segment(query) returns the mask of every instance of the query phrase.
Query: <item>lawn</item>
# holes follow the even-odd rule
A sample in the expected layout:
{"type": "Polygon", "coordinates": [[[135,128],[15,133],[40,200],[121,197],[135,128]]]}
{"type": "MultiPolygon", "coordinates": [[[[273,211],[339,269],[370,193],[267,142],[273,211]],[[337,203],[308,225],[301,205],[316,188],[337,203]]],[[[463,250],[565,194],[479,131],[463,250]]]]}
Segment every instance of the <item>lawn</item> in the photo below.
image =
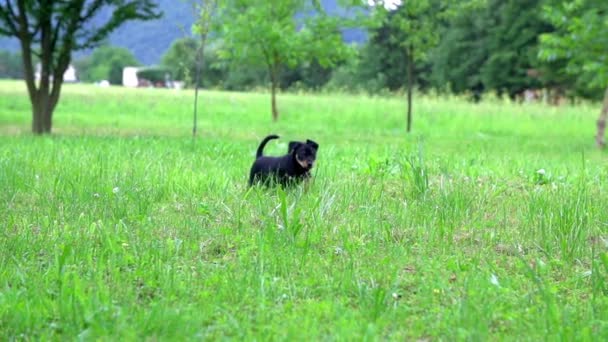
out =
{"type": "Polygon", "coordinates": [[[66,85],[54,117],[54,135],[34,138],[29,132],[31,115],[24,85],[20,82],[0,81],[0,340],[180,340],[207,339],[272,340],[608,340],[608,156],[595,148],[593,136],[599,104],[553,107],[537,104],[516,104],[493,99],[475,105],[457,97],[415,97],[413,133],[405,135],[405,103],[403,98],[324,94],[280,94],[278,101],[281,117],[277,123],[271,122],[269,94],[202,91],[198,137],[191,137],[193,94],[189,91],[150,89],[99,88],[91,85],[66,85]],[[283,137],[268,144],[266,154],[285,153],[289,140],[313,139],[321,145],[312,183],[286,190],[247,188],[247,175],[260,139],[273,132],[283,137]]]}

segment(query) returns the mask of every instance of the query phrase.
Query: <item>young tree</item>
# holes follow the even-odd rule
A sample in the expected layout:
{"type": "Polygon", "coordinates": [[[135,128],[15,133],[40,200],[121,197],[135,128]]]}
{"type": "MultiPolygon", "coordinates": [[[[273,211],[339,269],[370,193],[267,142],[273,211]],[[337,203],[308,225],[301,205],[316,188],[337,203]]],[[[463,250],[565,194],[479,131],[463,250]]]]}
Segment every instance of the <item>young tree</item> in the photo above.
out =
{"type": "Polygon", "coordinates": [[[471,8],[484,0],[469,0],[457,2],[450,2],[438,0],[397,1],[376,0],[370,2],[373,6],[377,22],[388,25],[391,33],[390,39],[402,48],[406,57],[407,93],[407,132],[411,132],[412,124],[412,94],[415,78],[414,72],[417,63],[428,60],[429,53],[440,43],[440,29],[444,20],[453,15],[456,11],[471,8]]]}
{"type": "Polygon", "coordinates": [[[226,0],[219,2],[213,30],[222,41],[221,57],[234,63],[248,64],[254,66],[263,65],[267,70],[271,85],[271,102],[272,118],[276,121],[279,115],[276,102],[276,94],[279,83],[281,68],[285,65],[292,67],[303,61],[317,60],[321,66],[328,66],[343,58],[347,50],[343,42],[339,27],[339,19],[325,14],[318,1],[288,0],[226,0]]]}
{"type": "MultiPolygon", "coordinates": [[[[359,57],[357,74],[363,81],[359,81],[365,83],[367,89],[372,92],[387,89],[393,91],[401,89],[407,89],[408,79],[403,75],[407,75],[409,57],[401,44],[406,38],[404,33],[393,25],[389,19],[383,21],[379,27],[371,27],[369,31],[369,38],[366,44],[361,47],[359,57]]],[[[430,70],[428,61],[420,61],[414,65],[413,73],[414,79],[412,83],[416,85],[419,90],[428,85],[428,77],[430,70]]]]}
{"type": "Polygon", "coordinates": [[[416,62],[425,59],[429,50],[437,45],[439,41],[438,15],[441,14],[440,4],[435,3],[431,0],[422,0],[418,1],[406,1],[393,12],[388,18],[394,17],[391,21],[392,25],[405,36],[399,40],[400,45],[404,50],[407,57],[406,67],[407,83],[407,132],[411,132],[412,122],[412,93],[414,85],[414,70],[416,62]]]}
{"type": "Polygon", "coordinates": [[[602,149],[605,145],[605,130],[608,117],[608,57],[608,22],[606,18],[608,14],[608,3],[604,0],[581,0],[572,2],[564,3],[560,1],[551,1],[543,8],[546,19],[557,28],[556,32],[545,34],[540,36],[541,48],[539,54],[541,58],[551,61],[562,59],[567,60],[566,72],[587,80],[590,87],[605,89],[604,102],[597,123],[596,145],[602,149]]]}
{"type": "Polygon", "coordinates": [[[70,1],[50,0],[29,1],[25,0],[0,0],[0,35],[15,37],[20,41],[25,80],[32,108],[32,131],[36,134],[51,133],[53,112],[60,96],[64,73],[70,64],[72,51],[94,47],[106,38],[109,34],[126,21],[158,18],[161,14],[156,11],[157,6],[150,0],[74,0],[70,1]],[[111,13],[103,24],[96,26],[91,23],[93,18],[105,10],[111,13]],[[40,79],[36,83],[34,61],[37,57],[40,62],[40,79]]]}
{"type": "Polygon", "coordinates": [[[193,129],[193,136],[196,136],[197,128],[198,93],[198,88],[201,75],[201,71],[204,61],[204,57],[205,45],[207,41],[208,35],[211,29],[212,21],[217,5],[217,0],[205,0],[200,3],[194,5],[199,14],[198,18],[193,26],[193,32],[199,35],[200,40],[200,44],[197,50],[196,61],[195,88],[194,110],[193,129]]]}

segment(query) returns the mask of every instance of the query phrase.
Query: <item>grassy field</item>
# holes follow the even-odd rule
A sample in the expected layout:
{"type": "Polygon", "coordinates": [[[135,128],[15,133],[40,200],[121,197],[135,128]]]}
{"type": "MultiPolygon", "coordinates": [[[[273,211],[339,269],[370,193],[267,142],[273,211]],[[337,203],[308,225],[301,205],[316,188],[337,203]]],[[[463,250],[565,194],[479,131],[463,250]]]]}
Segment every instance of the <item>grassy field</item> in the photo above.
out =
{"type": "Polygon", "coordinates": [[[269,95],[203,91],[201,105],[200,137],[191,138],[192,92],[168,90],[107,88],[67,84],[55,115],[53,137],[33,137],[29,133],[30,111],[23,83],[1,81],[0,92],[0,340],[176,340],[232,338],[250,340],[608,340],[608,168],[606,153],[595,149],[593,135],[598,105],[551,107],[535,104],[522,105],[492,100],[477,105],[455,98],[416,98],[413,134],[404,134],[404,99],[338,95],[279,95],[280,122],[270,122],[269,95]],[[285,153],[288,140],[311,138],[320,144],[317,169],[311,186],[282,190],[247,189],[248,171],[260,139],[272,132],[283,137],[268,144],[267,154],[285,153]]]}

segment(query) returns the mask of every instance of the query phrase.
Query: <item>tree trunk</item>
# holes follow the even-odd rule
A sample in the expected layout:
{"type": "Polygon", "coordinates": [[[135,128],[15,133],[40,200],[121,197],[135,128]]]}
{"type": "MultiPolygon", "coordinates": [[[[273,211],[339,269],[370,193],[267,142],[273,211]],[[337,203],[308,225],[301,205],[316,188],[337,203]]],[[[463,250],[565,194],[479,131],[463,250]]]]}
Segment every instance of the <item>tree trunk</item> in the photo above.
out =
{"type": "Polygon", "coordinates": [[[37,103],[33,103],[35,104],[32,104],[32,133],[39,135],[43,134],[44,133],[42,113],[40,109],[40,107],[37,103]]]}
{"type": "Polygon", "coordinates": [[[43,133],[45,134],[49,134],[51,133],[52,125],[52,117],[54,109],[53,107],[52,109],[50,104],[44,109],[43,114],[43,133]]]}
{"type": "Polygon", "coordinates": [[[407,133],[411,132],[412,120],[412,90],[414,81],[413,78],[413,69],[414,65],[413,56],[413,47],[414,46],[410,45],[407,51],[407,76],[408,80],[407,99],[407,133]]]}
{"type": "Polygon", "coordinates": [[[32,132],[37,135],[47,134],[51,134],[52,124],[52,117],[55,105],[54,104],[58,100],[54,100],[47,94],[42,93],[38,91],[36,98],[32,105],[32,132]]]}
{"type": "Polygon", "coordinates": [[[206,37],[204,35],[201,40],[201,46],[198,52],[197,56],[197,60],[195,80],[195,93],[194,106],[193,129],[193,137],[195,137],[197,132],[197,118],[198,98],[198,94],[199,82],[201,82],[201,71],[204,58],[204,50],[206,37]]]}
{"type": "Polygon", "coordinates": [[[608,88],[607,86],[604,97],[602,109],[599,117],[597,121],[597,128],[596,143],[599,148],[605,148],[605,133],[606,123],[608,116],[608,88]]]}
{"type": "Polygon", "coordinates": [[[277,81],[277,75],[276,66],[274,66],[271,70],[271,100],[272,118],[275,123],[278,119],[278,115],[279,115],[276,103],[276,92],[278,79],[277,81]]]}
{"type": "Polygon", "coordinates": [[[47,134],[51,132],[53,111],[58,100],[63,78],[63,73],[69,63],[69,50],[63,58],[63,63],[59,63],[55,67],[56,73],[51,85],[51,80],[53,60],[53,44],[51,20],[51,14],[46,12],[39,20],[41,54],[40,55],[40,77],[37,87],[36,82],[36,73],[32,56],[33,52],[31,46],[33,39],[28,30],[28,25],[26,15],[25,2],[18,2],[19,12],[19,25],[20,29],[18,34],[21,45],[22,58],[24,69],[24,76],[28,91],[29,98],[32,105],[32,132],[37,135],[47,134]]]}

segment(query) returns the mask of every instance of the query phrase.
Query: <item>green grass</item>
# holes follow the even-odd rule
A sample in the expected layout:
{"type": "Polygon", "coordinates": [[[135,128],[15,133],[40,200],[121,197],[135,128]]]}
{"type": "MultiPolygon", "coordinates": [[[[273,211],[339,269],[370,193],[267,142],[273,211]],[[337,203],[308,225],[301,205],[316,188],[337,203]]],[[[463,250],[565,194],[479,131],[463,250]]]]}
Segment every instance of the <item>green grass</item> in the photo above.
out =
{"type": "Polygon", "coordinates": [[[281,94],[279,100],[282,117],[276,124],[270,121],[268,94],[202,92],[200,137],[191,139],[192,92],[154,89],[129,89],[66,85],[54,119],[54,136],[34,137],[29,134],[30,114],[25,88],[20,82],[2,81],[0,89],[0,340],[143,340],[239,339],[275,340],[608,340],[608,167],[605,154],[593,146],[594,123],[600,108],[596,105],[551,107],[535,104],[518,105],[492,99],[477,106],[457,98],[416,98],[413,134],[404,134],[404,101],[400,98],[371,98],[366,96],[281,94]],[[267,146],[268,155],[285,152],[288,140],[311,138],[320,144],[318,164],[311,186],[286,190],[246,188],[247,174],[258,142],[268,133],[279,133],[282,139],[267,146]]]}

